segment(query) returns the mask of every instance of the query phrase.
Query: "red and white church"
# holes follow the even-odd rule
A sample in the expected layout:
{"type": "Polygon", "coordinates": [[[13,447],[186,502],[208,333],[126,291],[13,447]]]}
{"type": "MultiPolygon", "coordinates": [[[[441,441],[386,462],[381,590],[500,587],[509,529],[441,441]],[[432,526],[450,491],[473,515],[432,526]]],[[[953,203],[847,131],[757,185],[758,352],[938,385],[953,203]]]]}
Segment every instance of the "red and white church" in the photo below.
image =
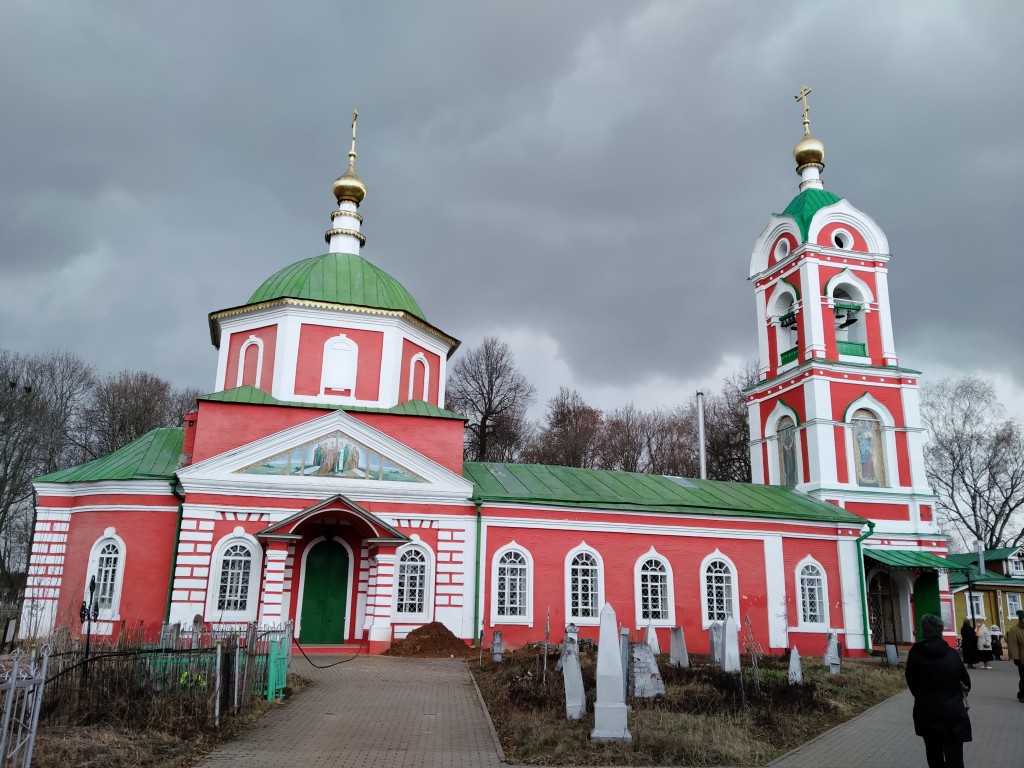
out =
{"type": "Polygon", "coordinates": [[[872,218],[822,187],[824,146],[811,135],[804,108],[804,136],[794,151],[801,191],[756,240],[748,273],[756,296],[760,375],[748,392],[752,484],[535,465],[463,462],[464,418],[444,409],[447,365],[460,342],[433,324],[402,284],[364,258],[359,208],[367,188],[355,172],[355,132],[347,171],[337,181],[327,252],[286,266],[263,282],[245,303],[209,314],[212,343],[220,351],[214,386],[180,428],[157,429],[106,457],[35,479],[37,511],[21,635],[42,636],[62,626],[80,631],[79,610],[93,576],[99,614],[92,635],[113,639],[125,630],[158,633],[164,623],[191,625],[197,615],[210,625],[294,622],[294,637],[307,648],[378,653],[419,625],[438,620],[469,643],[498,629],[511,648],[542,637],[549,610],[553,641],[569,621],[596,639],[600,607],[609,601],[626,627],[662,631],[682,625],[691,652],[706,652],[708,625],[729,616],[747,618],[764,649],[822,649],[828,629],[836,629],[847,652],[859,656],[886,642],[911,643],[923,613],[951,614],[945,543],[933,519],[933,498],[925,478],[916,371],[899,366],[886,284],[890,258],[886,236],[872,218]]]}

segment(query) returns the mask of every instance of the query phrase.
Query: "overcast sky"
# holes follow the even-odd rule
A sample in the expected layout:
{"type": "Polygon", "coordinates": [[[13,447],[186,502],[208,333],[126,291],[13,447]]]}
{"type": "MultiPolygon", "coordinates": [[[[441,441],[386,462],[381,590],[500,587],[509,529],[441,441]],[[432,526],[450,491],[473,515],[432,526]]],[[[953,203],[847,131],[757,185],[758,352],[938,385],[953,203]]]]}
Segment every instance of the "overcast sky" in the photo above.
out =
{"type": "Polygon", "coordinates": [[[179,384],[213,390],[216,355],[209,338],[207,312],[244,303],[265,278],[289,263],[321,253],[332,207],[331,182],[345,167],[351,109],[360,108],[358,171],[367,184],[363,255],[406,285],[431,322],[471,346],[490,333],[509,341],[544,402],[562,384],[578,388],[592,404],[608,409],[632,400],[642,407],[678,404],[700,386],[713,386],[756,354],[755,304],[746,272],[755,238],[798,191],[791,151],[802,132],[795,92],[809,84],[813,133],[826,144],[824,186],[874,217],[889,237],[892,312],[899,360],[931,377],[970,370],[994,379],[1005,404],[1024,414],[1024,276],[1021,219],[1024,202],[1023,3],[1008,2],[739,2],[455,1],[158,3],[5,0],[0,18],[0,346],[26,352],[69,348],[104,371],[148,369],[179,384]]]}

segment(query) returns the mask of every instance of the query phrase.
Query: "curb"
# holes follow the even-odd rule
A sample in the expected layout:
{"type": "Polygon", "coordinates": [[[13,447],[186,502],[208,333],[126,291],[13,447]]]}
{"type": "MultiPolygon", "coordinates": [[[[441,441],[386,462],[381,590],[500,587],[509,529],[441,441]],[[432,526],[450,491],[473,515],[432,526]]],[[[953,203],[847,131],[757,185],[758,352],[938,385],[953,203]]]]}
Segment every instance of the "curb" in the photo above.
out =
{"type": "Polygon", "coordinates": [[[489,730],[501,763],[508,764],[498,736],[491,717],[488,708],[473,674],[469,667],[469,660],[465,660],[465,667],[466,671],[469,676],[477,695],[486,720],[487,724],[489,730]]]}

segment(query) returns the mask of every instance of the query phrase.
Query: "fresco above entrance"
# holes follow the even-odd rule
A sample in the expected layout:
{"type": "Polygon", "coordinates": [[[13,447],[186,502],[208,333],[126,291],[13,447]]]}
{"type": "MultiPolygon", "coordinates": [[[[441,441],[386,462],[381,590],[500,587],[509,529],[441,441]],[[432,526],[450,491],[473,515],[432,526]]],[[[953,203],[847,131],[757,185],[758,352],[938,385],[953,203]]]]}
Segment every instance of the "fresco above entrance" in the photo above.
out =
{"type": "Polygon", "coordinates": [[[339,432],[334,432],[275,455],[239,470],[238,473],[262,475],[340,477],[356,479],[407,482],[425,482],[424,479],[381,454],[339,432]]]}

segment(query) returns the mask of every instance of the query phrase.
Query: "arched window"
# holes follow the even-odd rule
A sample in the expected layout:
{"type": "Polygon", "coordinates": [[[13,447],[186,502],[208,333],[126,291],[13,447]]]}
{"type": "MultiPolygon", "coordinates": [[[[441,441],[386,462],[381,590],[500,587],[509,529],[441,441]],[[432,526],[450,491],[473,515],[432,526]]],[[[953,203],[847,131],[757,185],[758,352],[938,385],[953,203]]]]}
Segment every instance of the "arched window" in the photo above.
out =
{"type": "Polygon", "coordinates": [[[776,430],[778,441],[779,476],[781,485],[796,485],[798,481],[798,464],[797,435],[796,425],[791,417],[784,416],[776,423],[776,430]]]}
{"type": "Polygon", "coordinates": [[[418,546],[404,550],[399,558],[396,583],[396,612],[402,614],[425,614],[427,609],[428,557],[418,546]]]}
{"type": "Polygon", "coordinates": [[[775,293],[770,313],[775,316],[776,338],[777,352],[779,356],[779,366],[787,365],[796,361],[798,357],[798,345],[799,341],[797,307],[793,289],[782,281],[779,286],[781,292],[775,293]]]}
{"type": "Polygon", "coordinates": [[[250,581],[252,577],[252,554],[248,546],[238,542],[226,548],[220,563],[220,575],[217,600],[217,611],[248,611],[248,606],[250,581]]]}
{"type": "Polygon", "coordinates": [[[855,411],[851,419],[853,438],[854,461],[857,485],[871,487],[886,487],[885,460],[881,432],[881,423],[876,414],[866,408],[855,411]]]}
{"type": "Polygon", "coordinates": [[[493,615],[499,623],[516,620],[520,623],[531,618],[530,587],[530,564],[525,552],[518,549],[508,549],[497,556],[496,561],[494,584],[494,608],[493,615]]]}
{"type": "Polygon", "coordinates": [[[263,361],[263,354],[264,348],[262,339],[253,334],[247,340],[240,348],[236,386],[250,385],[256,387],[260,387],[263,361]]]}
{"type": "Polygon", "coordinates": [[[582,551],[572,557],[569,567],[569,583],[567,591],[569,596],[569,609],[568,613],[570,621],[589,620],[594,620],[599,617],[600,605],[600,568],[597,558],[592,552],[582,551]]]}
{"type": "Polygon", "coordinates": [[[355,396],[358,355],[358,347],[355,342],[342,334],[328,340],[324,346],[321,392],[328,394],[355,396]]]}
{"type": "Polygon", "coordinates": [[[724,621],[731,616],[735,617],[734,592],[734,578],[732,569],[726,561],[721,559],[714,559],[707,563],[704,569],[704,592],[706,604],[705,613],[705,619],[707,623],[724,621]]]}
{"type": "Polygon", "coordinates": [[[667,568],[664,562],[658,558],[649,558],[641,564],[639,573],[640,579],[639,591],[640,595],[639,617],[643,623],[668,620],[669,616],[669,582],[667,568]]]}
{"type": "Polygon", "coordinates": [[[844,285],[833,290],[833,309],[835,333],[839,355],[867,356],[867,343],[866,323],[864,317],[864,301],[859,292],[851,286],[844,285]]]}
{"type": "Polygon", "coordinates": [[[827,622],[825,598],[824,577],[822,570],[816,564],[808,563],[799,569],[800,620],[801,624],[823,624],[827,622]]]}
{"type": "Polygon", "coordinates": [[[428,362],[425,356],[421,353],[417,353],[410,361],[408,395],[408,399],[419,399],[424,401],[428,401],[429,383],[429,379],[430,375],[428,362]]]}
{"type": "Polygon", "coordinates": [[[94,543],[90,555],[83,599],[88,602],[90,598],[90,584],[95,578],[95,589],[92,595],[93,604],[98,608],[98,620],[119,620],[119,607],[125,564],[125,544],[115,533],[115,528],[106,528],[103,536],[94,543]]]}

